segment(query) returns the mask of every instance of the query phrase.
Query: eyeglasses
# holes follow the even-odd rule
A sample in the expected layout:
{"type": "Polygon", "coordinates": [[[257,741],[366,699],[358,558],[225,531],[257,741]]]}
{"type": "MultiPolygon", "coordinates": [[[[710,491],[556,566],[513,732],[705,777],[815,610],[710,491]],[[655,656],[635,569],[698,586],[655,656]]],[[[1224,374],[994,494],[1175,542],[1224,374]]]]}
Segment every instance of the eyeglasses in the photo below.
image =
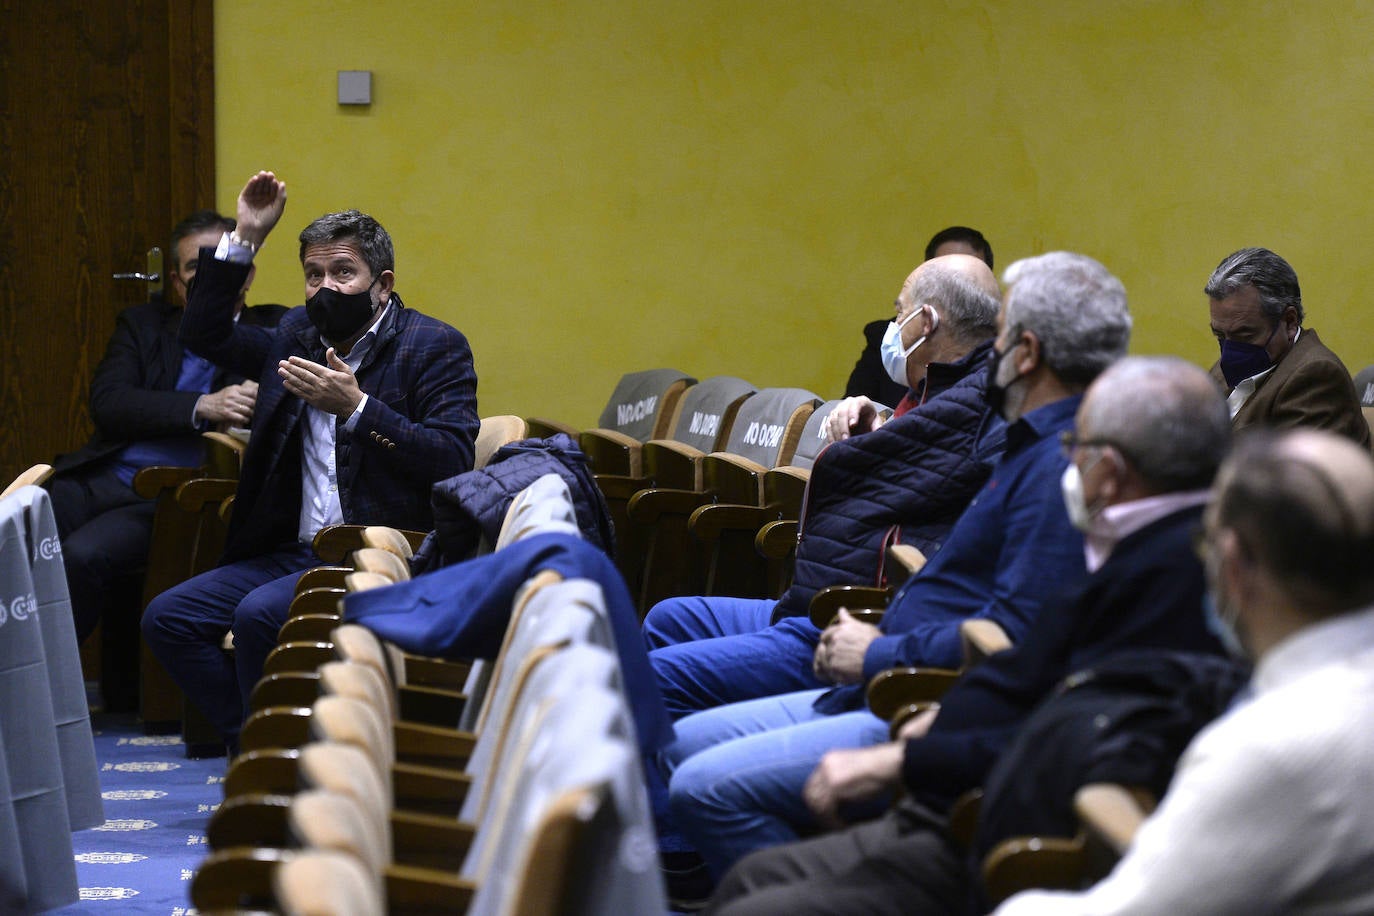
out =
{"type": "Polygon", "coordinates": [[[1111,447],[1124,455],[1125,451],[1118,445],[1110,440],[1099,438],[1080,438],[1073,430],[1065,430],[1060,433],[1059,438],[1062,453],[1066,457],[1071,458],[1076,448],[1111,447]]]}

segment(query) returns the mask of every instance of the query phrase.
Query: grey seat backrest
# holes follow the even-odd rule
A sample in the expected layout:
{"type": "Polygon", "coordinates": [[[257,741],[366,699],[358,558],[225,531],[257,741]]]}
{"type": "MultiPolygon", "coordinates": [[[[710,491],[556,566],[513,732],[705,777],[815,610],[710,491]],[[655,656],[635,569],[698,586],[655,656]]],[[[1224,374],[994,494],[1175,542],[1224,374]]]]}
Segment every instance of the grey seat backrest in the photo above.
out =
{"type": "Polygon", "coordinates": [[[814,411],[804,427],[796,450],[790,462],[791,466],[807,469],[813,468],[816,457],[826,443],[825,422],[833,410],[842,402],[838,398],[824,403],[814,411]]]}
{"type": "Polygon", "coordinates": [[[706,453],[716,450],[719,443],[723,442],[722,432],[729,429],[742,401],[752,396],[756,390],[754,386],[742,379],[726,376],[716,376],[702,381],[688,390],[679,402],[676,420],[670,438],[706,453]]]}
{"type": "Polygon", "coordinates": [[[766,468],[786,463],[795,449],[805,423],[821,400],[812,392],[797,388],[767,388],[757,392],[740,406],[727,440],[722,450],[754,461],[766,468]]]}
{"type": "Polygon", "coordinates": [[[1360,370],[1354,377],[1353,381],[1359,401],[1362,407],[1374,407],[1374,364],[1360,370]]]}
{"type": "Polygon", "coordinates": [[[642,442],[654,437],[657,424],[665,408],[671,412],[677,400],[669,393],[680,394],[683,388],[696,384],[696,379],[678,370],[665,368],[628,373],[622,377],[599,418],[598,427],[615,430],[642,442]]]}

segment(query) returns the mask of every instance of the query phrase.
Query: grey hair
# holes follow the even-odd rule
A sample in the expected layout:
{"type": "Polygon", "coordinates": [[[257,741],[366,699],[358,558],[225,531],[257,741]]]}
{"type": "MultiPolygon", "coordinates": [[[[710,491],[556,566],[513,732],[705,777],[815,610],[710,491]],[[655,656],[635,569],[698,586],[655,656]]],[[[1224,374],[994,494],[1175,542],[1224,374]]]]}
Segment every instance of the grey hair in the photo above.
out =
{"type": "Polygon", "coordinates": [[[1058,251],[1027,259],[1010,266],[1008,273],[1014,273],[1014,282],[1006,294],[1006,328],[1013,332],[1030,331],[1039,340],[1043,362],[1066,385],[1087,387],[1100,372],[1126,353],[1132,323],[1124,287],[1100,262],[1079,253],[1058,251]]]}
{"type": "Polygon", "coordinates": [[[299,238],[300,245],[299,256],[303,264],[307,247],[335,242],[353,242],[375,278],[387,270],[394,270],[394,250],[391,236],[374,218],[354,209],[324,215],[313,221],[301,231],[299,238]]]}
{"type": "Polygon", "coordinates": [[[1230,447],[1232,423],[1224,400],[1208,373],[1180,358],[1164,356],[1123,357],[1105,370],[1093,384],[1083,407],[1081,435],[1087,439],[1104,440],[1117,447],[1154,494],[1208,488],[1230,447]]]}
{"type": "Polygon", "coordinates": [[[980,288],[956,270],[938,263],[928,263],[919,273],[912,291],[912,301],[918,306],[926,302],[936,307],[942,320],[948,323],[955,337],[966,343],[976,344],[994,337],[997,331],[997,321],[1000,305],[998,298],[980,288]]]}
{"type": "Polygon", "coordinates": [[[1300,326],[1305,317],[1297,275],[1289,263],[1271,250],[1257,247],[1240,249],[1224,258],[1211,275],[1204,290],[1209,299],[1220,300],[1230,297],[1246,285],[1253,286],[1259,295],[1262,313],[1271,321],[1277,322],[1288,307],[1295,309],[1300,326]]]}
{"type": "Polygon", "coordinates": [[[1233,530],[1245,551],[1271,572],[1299,609],[1311,617],[1324,617],[1347,610],[1365,607],[1374,601],[1374,565],[1367,561],[1374,549],[1374,467],[1367,451],[1349,440],[1323,430],[1303,428],[1245,430],[1219,475],[1214,500],[1217,523],[1233,530]]]}

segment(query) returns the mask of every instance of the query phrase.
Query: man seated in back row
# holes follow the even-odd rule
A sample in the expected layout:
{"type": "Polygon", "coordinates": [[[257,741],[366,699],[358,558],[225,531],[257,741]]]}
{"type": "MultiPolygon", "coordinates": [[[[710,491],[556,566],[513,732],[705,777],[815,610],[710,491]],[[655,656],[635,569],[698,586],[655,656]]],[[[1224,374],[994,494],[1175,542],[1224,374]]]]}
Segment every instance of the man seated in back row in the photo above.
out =
{"type": "MultiPolygon", "coordinates": [[[[208,209],[191,214],[173,228],[168,249],[167,294],[123,310],[91,382],[89,408],[96,432],[83,448],[56,458],[54,475],[48,484],[60,536],[78,641],[84,641],[101,621],[122,610],[130,633],[135,628],[143,571],[151,537],[154,503],[138,496],[131,485],[138,470],[154,464],[199,467],[205,459],[200,432],[218,426],[247,426],[252,416],[258,382],[228,373],[182,347],[177,338],[189,286],[197,271],[199,250],[234,228],[235,221],[208,209]]],[[[233,297],[234,320],[246,326],[272,327],[286,310],[277,304],[245,308],[245,297],[253,276],[250,270],[233,297]]]]}
{"type": "Polygon", "coordinates": [[[1235,429],[1257,426],[1283,427],[1302,426],[1329,429],[1369,449],[1371,436],[1349,373],[1338,357],[1321,343],[1315,330],[1302,327],[1305,315],[1297,275],[1284,259],[1264,248],[1246,248],[1228,255],[1214,271],[1205,288],[1210,304],[1210,327],[1220,346],[1220,357],[1211,372],[1226,393],[1235,429]]]}
{"type": "Polygon", "coordinates": [[[258,251],[284,212],[287,189],[270,171],[251,177],[238,198],[238,228],[221,236],[215,249],[203,249],[180,337],[188,349],[259,382],[257,414],[245,458],[222,565],[156,597],[143,617],[143,633],[154,653],[234,750],[247,701],[284,621],[299,573],[316,564],[311,540],[323,526],[345,522],[429,530],[432,526],[431,484],[472,468],[477,430],[476,379],[468,342],[456,329],[405,307],[395,292],[394,255],[390,236],[373,218],[354,210],[320,216],[301,232],[299,253],[305,276],[306,305],[287,313],[275,331],[231,325],[232,303],[258,251]],[[236,644],[232,660],[219,647],[230,629],[236,644]]]}

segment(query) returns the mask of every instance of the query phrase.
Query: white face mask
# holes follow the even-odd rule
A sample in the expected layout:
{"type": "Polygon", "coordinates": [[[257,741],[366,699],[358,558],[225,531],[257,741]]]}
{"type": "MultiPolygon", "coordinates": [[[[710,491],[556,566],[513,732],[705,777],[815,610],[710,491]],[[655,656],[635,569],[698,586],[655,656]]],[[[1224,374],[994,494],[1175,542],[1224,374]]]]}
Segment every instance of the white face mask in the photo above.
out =
{"type": "Polygon", "coordinates": [[[1074,527],[1081,532],[1089,534],[1094,518],[1098,514],[1087,505],[1083,482],[1083,475],[1074,461],[1070,460],[1061,478],[1061,491],[1069,519],[1074,527]]]}
{"type": "Polygon", "coordinates": [[[1061,478],[1061,491],[1070,522],[1079,531],[1086,533],[1091,523],[1091,514],[1086,503],[1083,487],[1082,475],[1075,463],[1070,461],[1061,478]]]}
{"type": "Polygon", "coordinates": [[[939,317],[933,306],[925,305],[915,309],[901,322],[891,321],[886,329],[880,349],[881,359],[885,370],[894,383],[904,386],[909,386],[906,369],[906,358],[927,340],[928,335],[921,336],[910,347],[903,349],[901,342],[901,332],[904,325],[926,309],[930,309],[932,317],[931,331],[938,327],[939,317]]]}

